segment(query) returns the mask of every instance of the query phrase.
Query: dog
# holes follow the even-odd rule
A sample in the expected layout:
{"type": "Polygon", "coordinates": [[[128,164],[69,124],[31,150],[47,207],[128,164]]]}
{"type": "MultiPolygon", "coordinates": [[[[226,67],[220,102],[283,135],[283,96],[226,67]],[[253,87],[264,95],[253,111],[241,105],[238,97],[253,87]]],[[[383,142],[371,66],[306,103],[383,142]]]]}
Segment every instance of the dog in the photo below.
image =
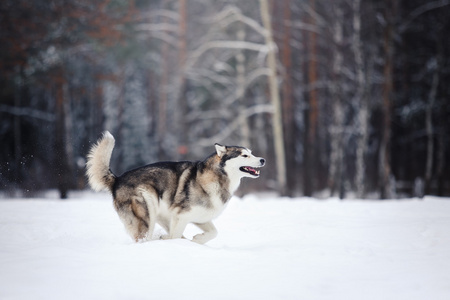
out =
{"type": "Polygon", "coordinates": [[[259,168],[265,166],[265,158],[253,156],[250,149],[238,146],[225,146],[215,143],[216,151],[203,161],[159,162],[140,167],[126,172],[120,176],[114,175],[110,169],[110,161],[115,142],[114,138],[107,130],[96,144],[92,146],[87,158],[87,176],[90,185],[94,191],[108,190],[112,194],[115,208],[129,235],[137,242],[151,239],[156,223],[162,226],[167,233],[161,239],[174,239],[183,237],[183,233],[187,224],[192,223],[201,229],[203,233],[195,235],[192,241],[198,243],[203,244],[217,236],[217,230],[211,221],[221,214],[232,196],[239,186],[242,177],[257,178],[261,175],[259,168]]]}

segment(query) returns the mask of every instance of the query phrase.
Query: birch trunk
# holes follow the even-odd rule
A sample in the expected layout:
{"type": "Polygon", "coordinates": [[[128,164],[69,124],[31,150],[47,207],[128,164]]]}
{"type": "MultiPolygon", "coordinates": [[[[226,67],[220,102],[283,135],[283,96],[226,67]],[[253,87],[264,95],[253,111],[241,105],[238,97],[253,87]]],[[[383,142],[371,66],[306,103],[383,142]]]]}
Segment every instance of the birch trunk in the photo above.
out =
{"type": "Polygon", "coordinates": [[[273,117],[273,124],[272,126],[273,130],[274,144],[276,160],[277,177],[279,192],[283,195],[287,194],[286,187],[286,168],[284,144],[283,129],[281,111],[281,107],[278,84],[275,52],[276,50],[276,46],[273,40],[272,33],[272,28],[268,5],[268,0],[260,0],[260,11],[263,25],[266,30],[265,35],[265,43],[268,48],[267,59],[267,64],[271,74],[268,76],[270,95],[274,110],[273,117]]]}
{"type": "Polygon", "coordinates": [[[335,10],[336,14],[334,20],[334,32],[333,37],[335,46],[334,48],[332,69],[334,78],[332,87],[333,93],[333,98],[332,102],[333,108],[333,117],[332,122],[329,128],[331,152],[330,151],[329,177],[328,184],[331,196],[333,196],[337,187],[341,186],[342,177],[343,155],[343,130],[344,116],[342,98],[341,81],[341,77],[343,62],[343,57],[341,48],[343,40],[343,11],[339,4],[335,4],[335,10]]]}
{"type": "Polygon", "coordinates": [[[365,171],[366,167],[365,160],[365,156],[368,139],[368,126],[369,112],[367,96],[365,92],[366,88],[365,71],[364,64],[363,49],[361,41],[361,0],[353,0],[353,27],[354,31],[353,36],[353,51],[355,59],[356,73],[356,81],[357,85],[355,98],[359,105],[357,120],[358,128],[359,132],[358,136],[356,154],[356,190],[358,198],[364,198],[365,192],[365,171]]]}

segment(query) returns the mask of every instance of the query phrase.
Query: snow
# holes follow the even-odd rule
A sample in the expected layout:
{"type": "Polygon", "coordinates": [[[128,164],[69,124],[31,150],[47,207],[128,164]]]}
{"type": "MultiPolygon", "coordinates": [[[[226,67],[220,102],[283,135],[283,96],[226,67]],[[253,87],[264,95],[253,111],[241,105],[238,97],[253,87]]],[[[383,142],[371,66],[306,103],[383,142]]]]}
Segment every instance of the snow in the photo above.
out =
{"type": "MultiPolygon", "coordinates": [[[[430,197],[420,200],[365,201],[361,200],[341,201],[336,199],[320,200],[305,198],[291,199],[250,195],[242,199],[233,198],[224,213],[215,220],[219,236],[205,245],[199,245],[186,240],[157,240],[134,244],[126,234],[107,194],[89,194],[65,201],[42,199],[0,200],[0,299],[334,299],[409,299],[450,299],[450,199],[430,197]]],[[[191,237],[199,231],[193,226],[186,229],[186,236],[191,237]]],[[[155,237],[164,232],[158,227],[155,237]]]]}

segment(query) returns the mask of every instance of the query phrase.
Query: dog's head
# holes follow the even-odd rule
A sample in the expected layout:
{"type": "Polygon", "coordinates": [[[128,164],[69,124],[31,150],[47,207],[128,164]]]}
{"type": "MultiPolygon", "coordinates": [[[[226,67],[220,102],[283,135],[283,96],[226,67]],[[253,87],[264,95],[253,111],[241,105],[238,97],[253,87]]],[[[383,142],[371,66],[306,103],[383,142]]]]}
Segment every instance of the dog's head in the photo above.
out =
{"type": "Polygon", "coordinates": [[[259,168],[265,166],[265,159],[263,158],[252,155],[251,150],[244,147],[234,146],[223,146],[216,143],[215,146],[217,155],[220,159],[220,164],[224,171],[230,176],[239,176],[239,178],[246,177],[254,178],[258,178],[260,174],[259,168]]]}

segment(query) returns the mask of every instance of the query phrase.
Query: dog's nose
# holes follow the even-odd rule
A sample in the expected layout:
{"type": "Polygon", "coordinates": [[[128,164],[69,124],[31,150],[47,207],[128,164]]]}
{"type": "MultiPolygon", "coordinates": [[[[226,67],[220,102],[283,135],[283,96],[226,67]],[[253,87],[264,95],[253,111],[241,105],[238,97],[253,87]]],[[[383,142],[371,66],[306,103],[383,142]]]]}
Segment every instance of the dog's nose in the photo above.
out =
{"type": "Polygon", "coordinates": [[[266,159],[262,158],[260,160],[261,165],[264,165],[265,164],[265,160],[266,159]]]}

